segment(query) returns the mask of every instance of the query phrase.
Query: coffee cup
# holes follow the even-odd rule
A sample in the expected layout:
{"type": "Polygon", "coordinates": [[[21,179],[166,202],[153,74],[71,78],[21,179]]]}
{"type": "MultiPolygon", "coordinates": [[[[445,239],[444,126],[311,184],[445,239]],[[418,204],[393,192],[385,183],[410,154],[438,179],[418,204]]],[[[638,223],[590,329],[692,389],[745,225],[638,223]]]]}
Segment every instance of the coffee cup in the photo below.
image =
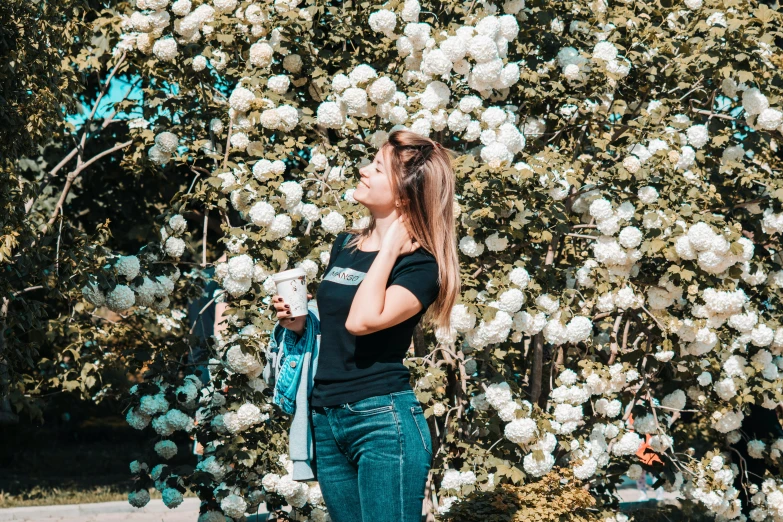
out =
{"type": "Polygon", "coordinates": [[[289,307],[291,313],[290,317],[295,317],[306,316],[308,313],[308,303],[306,283],[306,272],[301,268],[295,268],[277,273],[272,276],[274,283],[276,284],[277,294],[281,296],[289,307]]]}

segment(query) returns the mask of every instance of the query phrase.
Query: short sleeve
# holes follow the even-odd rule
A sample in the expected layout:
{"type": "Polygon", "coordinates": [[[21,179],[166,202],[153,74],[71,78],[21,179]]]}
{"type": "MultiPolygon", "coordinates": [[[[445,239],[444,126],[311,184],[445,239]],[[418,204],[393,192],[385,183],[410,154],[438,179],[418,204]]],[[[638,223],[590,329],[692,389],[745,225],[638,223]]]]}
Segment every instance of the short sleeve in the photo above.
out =
{"type": "Polygon", "coordinates": [[[440,290],[440,286],[438,282],[438,267],[436,259],[429,253],[422,254],[412,254],[407,257],[393,276],[390,285],[398,285],[407,289],[413,293],[422,304],[425,310],[437,299],[440,290]]]}

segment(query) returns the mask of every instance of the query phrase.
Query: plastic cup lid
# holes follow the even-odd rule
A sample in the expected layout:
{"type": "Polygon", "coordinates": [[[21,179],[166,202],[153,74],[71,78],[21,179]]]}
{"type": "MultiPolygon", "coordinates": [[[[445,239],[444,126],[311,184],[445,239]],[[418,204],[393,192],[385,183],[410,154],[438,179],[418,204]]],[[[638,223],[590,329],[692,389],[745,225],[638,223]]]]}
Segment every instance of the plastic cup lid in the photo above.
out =
{"type": "Polygon", "coordinates": [[[299,267],[293,269],[287,270],[277,273],[272,276],[274,282],[278,282],[296,278],[306,276],[305,270],[299,267]]]}

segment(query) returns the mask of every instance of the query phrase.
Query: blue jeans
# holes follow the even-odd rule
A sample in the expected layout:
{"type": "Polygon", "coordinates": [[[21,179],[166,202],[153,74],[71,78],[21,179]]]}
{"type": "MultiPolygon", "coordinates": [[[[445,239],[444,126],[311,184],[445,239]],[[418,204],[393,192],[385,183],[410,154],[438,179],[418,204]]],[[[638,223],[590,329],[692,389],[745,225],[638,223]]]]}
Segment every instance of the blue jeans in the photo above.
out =
{"type": "Polygon", "coordinates": [[[326,506],[334,522],[420,522],[426,483],[432,460],[432,441],[422,408],[412,389],[373,397],[332,407],[311,407],[312,423],[314,430],[316,472],[326,506]]]}

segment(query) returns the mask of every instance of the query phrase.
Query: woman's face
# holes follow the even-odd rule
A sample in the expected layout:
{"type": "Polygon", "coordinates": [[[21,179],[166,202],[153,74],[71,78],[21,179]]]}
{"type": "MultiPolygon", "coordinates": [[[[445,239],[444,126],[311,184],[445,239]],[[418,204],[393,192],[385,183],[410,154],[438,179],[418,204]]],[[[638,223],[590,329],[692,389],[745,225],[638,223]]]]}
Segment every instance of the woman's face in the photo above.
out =
{"type": "Polygon", "coordinates": [[[360,179],[353,196],[359,202],[371,210],[381,211],[395,208],[395,200],[392,189],[391,171],[389,162],[388,147],[383,147],[375,156],[372,162],[359,169],[360,179]]]}

